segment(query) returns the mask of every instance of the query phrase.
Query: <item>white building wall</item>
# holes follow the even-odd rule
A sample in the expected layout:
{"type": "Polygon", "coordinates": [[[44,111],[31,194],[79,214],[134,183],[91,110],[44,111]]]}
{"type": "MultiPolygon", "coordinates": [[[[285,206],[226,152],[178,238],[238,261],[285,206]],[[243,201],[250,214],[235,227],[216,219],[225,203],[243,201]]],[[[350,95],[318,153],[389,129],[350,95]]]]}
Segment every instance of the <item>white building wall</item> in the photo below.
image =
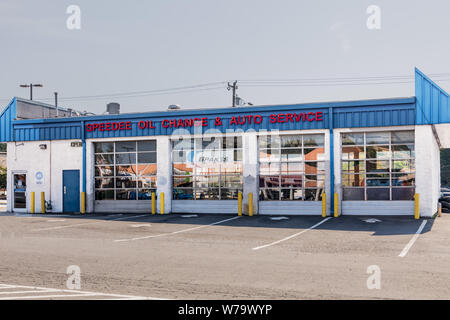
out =
{"type": "Polygon", "coordinates": [[[437,211],[438,205],[438,201],[440,194],[440,150],[432,131],[432,127],[429,125],[420,125],[415,127],[415,134],[416,144],[415,148],[416,164],[416,191],[419,195],[419,208],[421,217],[432,217],[437,211]]]}
{"type": "Polygon", "coordinates": [[[41,213],[41,192],[45,192],[45,200],[51,201],[53,207],[52,212],[62,212],[63,208],[63,197],[62,170],[80,170],[80,191],[82,184],[82,148],[78,147],[71,147],[71,142],[77,140],[60,140],[58,141],[9,142],[7,147],[8,179],[8,184],[7,211],[30,212],[31,208],[31,192],[35,192],[35,208],[37,213],[41,213]],[[27,210],[13,210],[13,173],[20,172],[26,173],[27,185],[26,193],[27,201],[27,210]],[[36,184],[35,174],[40,170],[44,175],[44,183],[40,185],[36,184]],[[41,149],[39,145],[47,145],[47,149],[41,149]]]}
{"type": "Polygon", "coordinates": [[[157,212],[161,214],[161,193],[164,193],[164,213],[172,213],[172,162],[171,141],[169,136],[156,136],[157,144],[157,193],[158,197],[157,202],[157,212]]]}
{"type": "Polygon", "coordinates": [[[258,157],[259,153],[258,146],[258,137],[256,131],[248,132],[243,134],[243,214],[249,214],[249,194],[252,193],[253,197],[253,214],[258,214],[259,210],[258,206],[259,202],[258,173],[259,168],[258,163],[258,157]]]}

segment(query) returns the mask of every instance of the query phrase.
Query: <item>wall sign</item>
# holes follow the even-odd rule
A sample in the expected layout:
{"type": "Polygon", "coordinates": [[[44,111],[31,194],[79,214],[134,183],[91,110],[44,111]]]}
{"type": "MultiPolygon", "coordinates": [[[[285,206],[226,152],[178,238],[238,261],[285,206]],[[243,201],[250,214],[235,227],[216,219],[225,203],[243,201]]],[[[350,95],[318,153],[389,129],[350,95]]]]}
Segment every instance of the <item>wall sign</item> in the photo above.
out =
{"type": "MultiPolygon", "coordinates": [[[[218,127],[222,126],[224,120],[220,117],[216,117],[212,119],[208,119],[208,117],[203,117],[199,118],[185,118],[163,119],[160,124],[162,128],[178,128],[201,127],[207,127],[209,123],[209,120],[214,120],[214,126],[218,127]]],[[[319,122],[323,121],[323,112],[316,112],[283,113],[275,114],[270,114],[267,118],[270,123],[274,123],[319,122]]],[[[132,130],[132,125],[131,121],[120,121],[118,122],[110,122],[90,123],[86,124],[86,131],[90,132],[101,131],[99,132],[110,131],[132,130]]],[[[240,126],[254,124],[261,124],[266,116],[256,114],[254,115],[232,116],[229,121],[229,125],[240,126]]],[[[156,129],[152,120],[142,120],[138,122],[138,129],[156,129]]]]}
{"type": "Polygon", "coordinates": [[[35,181],[37,185],[41,185],[44,184],[44,175],[42,171],[37,171],[35,174],[35,181]]]}

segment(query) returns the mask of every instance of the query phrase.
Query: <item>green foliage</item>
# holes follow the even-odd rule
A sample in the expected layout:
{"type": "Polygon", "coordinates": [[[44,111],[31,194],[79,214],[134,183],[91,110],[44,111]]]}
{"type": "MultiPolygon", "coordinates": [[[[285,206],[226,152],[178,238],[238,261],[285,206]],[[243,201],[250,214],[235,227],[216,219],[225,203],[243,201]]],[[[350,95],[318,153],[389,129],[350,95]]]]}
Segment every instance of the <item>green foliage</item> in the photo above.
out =
{"type": "Polygon", "coordinates": [[[441,186],[445,186],[450,187],[450,149],[442,149],[441,152],[441,186]]]}
{"type": "Polygon", "coordinates": [[[6,143],[0,143],[0,152],[6,152],[7,148],[7,147],[6,143]]]}
{"type": "Polygon", "coordinates": [[[0,189],[6,189],[6,185],[7,169],[2,167],[0,167],[0,189]]]}

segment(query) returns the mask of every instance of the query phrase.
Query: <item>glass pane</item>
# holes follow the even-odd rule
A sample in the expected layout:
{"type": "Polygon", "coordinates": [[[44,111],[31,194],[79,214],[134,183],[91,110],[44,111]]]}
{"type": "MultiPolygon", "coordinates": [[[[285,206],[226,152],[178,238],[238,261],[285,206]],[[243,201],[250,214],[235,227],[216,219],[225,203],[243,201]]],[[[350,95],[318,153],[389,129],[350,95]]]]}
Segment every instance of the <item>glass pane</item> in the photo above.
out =
{"type": "Polygon", "coordinates": [[[315,147],[313,146],[323,147],[324,145],[324,135],[320,134],[315,134],[317,135],[303,135],[303,144],[305,148],[309,146],[315,147]]]}
{"type": "Polygon", "coordinates": [[[305,148],[304,151],[305,160],[307,161],[310,160],[323,160],[325,159],[324,152],[324,148],[305,148]]]}
{"type": "Polygon", "coordinates": [[[365,158],[364,147],[358,147],[354,146],[356,147],[343,147],[342,150],[342,159],[347,160],[354,160],[363,159],[365,158]]]}
{"type": "Polygon", "coordinates": [[[238,193],[243,191],[241,189],[237,189],[221,188],[221,200],[237,200],[238,198],[238,193]]]}
{"type": "Polygon", "coordinates": [[[156,140],[149,140],[147,141],[139,141],[137,142],[138,146],[138,150],[139,152],[146,151],[156,151],[156,140]]]}
{"type": "Polygon", "coordinates": [[[95,179],[95,188],[100,189],[105,189],[114,188],[114,179],[112,178],[108,179],[104,179],[100,178],[101,179],[95,179]]]}
{"type": "Polygon", "coordinates": [[[104,143],[94,143],[95,153],[113,153],[114,151],[114,143],[112,142],[106,142],[104,143]]]}
{"type": "Polygon", "coordinates": [[[286,201],[290,200],[291,201],[299,201],[303,200],[303,192],[301,188],[299,189],[293,188],[295,189],[281,189],[281,200],[286,201]]]}
{"type": "Polygon", "coordinates": [[[361,201],[365,200],[364,193],[364,188],[343,188],[343,200],[352,201],[357,201],[361,200],[361,201]]]}
{"type": "Polygon", "coordinates": [[[366,161],[366,171],[369,172],[376,172],[389,171],[389,161],[373,160],[370,160],[366,161]]]}
{"type": "Polygon", "coordinates": [[[242,176],[240,175],[222,175],[221,178],[221,187],[238,189],[242,188],[243,184],[242,183],[242,176]]]}
{"type": "Polygon", "coordinates": [[[136,141],[122,141],[118,142],[115,142],[116,153],[119,152],[136,152],[136,141]]]}
{"type": "Polygon", "coordinates": [[[342,177],[342,185],[345,187],[361,187],[365,186],[365,178],[364,174],[343,174],[342,177]]]}
{"type": "Polygon", "coordinates": [[[234,137],[230,136],[228,137],[224,137],[223,140],[223,148],[225,149],[229,149],[242,148],[242,137],[234,137]]]}
{"type": "Polygon", "coordinates": [[[187,164],[181,163],[178,164],[174,163],[173,166],[173,175],[193,175],[194,173],[194,166],[191,164],[187,164]]]}
{"type": "Polygon", "coordinates": [[[156,163],[157,161],[157,153],[155,152],[143,152],[145,153],[140,152],[139,154],[138,152],[138,163],[156,163]]]}
{"type": "Polygon", "coordinates": [[[367,200],[378,201],[386,200],[390,200],[390,192],[389,188],[367,188],[367,200]]]}
{"type": "Polygon", "coordinates": [[[281,136],[281,147],[284,148],[301,148],[302,146],[302,136],[298,135],[291,135],[287,136],[281,136]]]}
{"type": "Polygon", "coordinates": [[[103,190],[105,191],[96,190],[95,193],[95,200],[114,200],[114,190],[103,190]]]}
{"type": "Polygon", "coordinates": [[[145,176],[156,175],[157,173],[157,165],[155,164],[148,164],[146,165],[139,165],[137,166],[138,170],[138,174],[141,176],[145,176]]]}
{"type": "Polygon", "coordinates": [[[225,162],[229,162],[242,161],[242,150],[238,149],[228,149],[222,151],[222,161],[225,162]]]}
{"type": "Polygon", "coordinates": [[[390,186],[390,182],[389,177],[385,178],[371,178],[367,177],[366,182],[368,187],[375,187],[384,186],[388,187],[390,186]]]}
{"type": "Polygon", "coordinates": [[[296,188],[302,188],[303,176],[301,175],[296,176],[292,175],[293,176],[281,176],[281,188],[291,188],[289,187],[296,188]]]}
{"type": "Polygon", "coordinates": [[[182,151],[176,150],[178,151],[173,151],[173,162],[179,162],[184,163],[191,162],[191,164],[194,160],[194,153],[192,150],[188,150],[182,151]]]}
{"type": "Polygon", "coordinates": [[[146,176],[142,177],[137,180],[138,186],[138,188],[148,189],[157,187],[157,181],[155,176],[149,177],[144,177],[146,176]]]}
{"type": "Polygon", "coordinates": [[[323,162],[305,162],[305,173],[308,174],[323,174],[325,169],[325,167],[324,169],[325,163],[323,162]]]}
{"type": "Polygon", "coordinates": [[[95,169],[95,176],[114,176],[114,167],[112,166],[106,166],[100,167],[96,166],[95,169]]]}
{"type": "Polygon", "coordinates": [[[237,173],[242,174],[242,163],[225,163],[221,165],[221,172],[224,173],[237,173]]]}
{"type": "Polygon", "coordinates": [[[322,189],[305,189],[305,201],[321,201],[322,199],[322,193],[325,191],[322,189]]]}
{"type": "Polygon", "coordinates": [[[220,163],[222,159],[220,150],[204,150],[202,151],[197,151],[196,154],[195,161],[197,162],[204,163],[209,162],[216,163],[220,163]]]}
{"type": "Polygon", "coordinates": [[[345,173],[355,173],[364,172],[365,170],[364,165],[364,161],[342,161],[342,172],[345,173]]]}
{"type": "Polygon", "coordinates": [[[259,176],[259,187],[262,188],[272,188],[279,187],[280,185],[280,177],[278,176],[259,176]]]}
{"type": "Polygon", "coordinates": [[[280,149],[261,149],[260,152],[260,162],[276,161],[280,161],[280,149]]]}
{"type": "Polygon", "coordinates": [[[281,144],[281,140],[280,136],[272,135],[262,135],[258,137],[259,148],[280,148],[281,144]]]}
{"type": "Polygon", "coordinates": [[[289,175],[293,174],[296,175],[300,174],[304,172],[304,164],[302,163],[281,163],[281,173],[284,175],[289,175]]]}
{"type": "Polygon", "coordinates": [[[415,189],[413,188],[392,188],[392,200],[414,200],[415,189]]]}
{"type": "Polygon", "coordinates": [[[196,200],[219,200],[219,188],[210,188],[208,189],[196,189],[195,192],[195,196],[196,200]]]}
{"type": "Polygon", "coordinates": [[[392,143],[414,143],[415,140],[414,135],[414,131],[402,131],[398,132],[394,131],[392,133],[392,143]]]}
{"type": "Polygon", "coordinates": [[[268,175],[279,174],[280,172],[280,163],[261,163],[260,166],[260,174],[264,175],[268,175]]]}
{"type": "Polygon", "coordinates": [[[366,134],[366,144],[389,144],[390,142],[390,133],[388,132],[369,132],[367,133],[366,134]]]}
{"type": "Polygon", "coordinates": [[[194,181],[193,177],[185,176],[174,176],[173,179],[173,187],[176,188],[192,188],[193,186],[193,181],[194,181]]]}
{"type": "Polygon", "coordinates": [[[279,200],[280,198],[280,189],[260,189],[259,196],[259,200],[263,201],[266,200],[279,200]]]}
{"type": "Polygon", "coordinates": [[[136,188],[136,179],[133,177],[125,177],[123,178],[116,178],[116,188],[124,188],[122,189],[129,188],[136,188]]]}
{"type": "Polygon", "coordinates": [[[136,174],[136,166],[130,165],[117,165],[116,168],[116,176],[133,176],[133,178],[136,174]]]}
{"type": "Polygon", "coordinates": [[[392,186],[414,186],[415,184],[415,174],[413,173],[408,173],[406,174],[392,174],[392,186]]]}
{"type": "Polygon", "coordinates": [[[389,146],[367,146],[366,149],[366,159],[389,159],[390,157],[390,155],[389,146]]]}
{"type": "Polygon", "coordinates": [[[305,187],[308,188],[323,188],[324,186],[325,175],[319,175],[318,176],[314,175],[306,175],[305,178],[305,187]]]}
{"type": "Polygon", "coordinates": [[[116,193],[116,200],[136,200],[136,190],[117,190],[116,193]]]}
{"type": "Polygon", "coordinates": [[[114,164],[114,155],[112,154],[98,154],[100,155],[95,155],[95,164],[99,165],[104,164],[114,164]]]}
{"type": "Polygon", "coordinates": [[[155,193],[155,199],[157,199],[157,194],[156,189],[139,189],[138,192],[138,200],[151,200],[152,198],[152,192],[155,193]]]}
{"type": "Polygon", "coordinates": [[[302,149],[282,149],[281,152],[281,161],[302,161],[303,159],[302,153],[302,149]]]}
{"type": "Polygon", "coordinates": [[[404,159],[413,158],[415,157],[414,146],[415,145],[392,145],[393,158],[396,159],[404,159]]]}
{"type": "Polygon", "coordinates": [[[205,163],[201,164],[197,164],[195,165],[196,171],[195,171],[197,175],[217,175],[220,173],[221,169],[220,170],[220,165],[213,163],[205,163]]]}
{"type": "Polygon", "coordinates": [[[392,161],[392,172],[410,172],[415,170],[414,160],[394,160],[396,161],[392,161]]]}
{"type": "Polygon", "coordinates": [[[194,200],[194,193],[192,188],[187,188],[189,189],[173,189],[173,199],[176,200],[194,200]]]}
{"type": "Polygon", "coordinates": [[[219,187],[219,176],[196,176],[195,179],[195,187],[198,188],[206,188],[219,187]]]}
{"type": "Polygon", "coordinates": [[[136,162],[136,153],[125,153],[121,154],[116,154],[116,164],[135,164],[136,162]]]}
{"type": "Polygon", "coordinates": [[[197,139],[197,143],[198,150],[213,149],[220,149],[220,142],[221,138],[219,137],[205,137],[201,139],[197,139]]]}
{"type": "Polygon", "coordinates": [[[344,133],[346,134],[342,134],[342,145],[364,145],[364,134],[362,133],[344,133]]]}
{"type": "Polygon", "coordinates": [[[189,138],[185,138],[187,139],[172,140],[173,151],[174,150],[193,150],[194,148],[194,140],[189,138]]]}

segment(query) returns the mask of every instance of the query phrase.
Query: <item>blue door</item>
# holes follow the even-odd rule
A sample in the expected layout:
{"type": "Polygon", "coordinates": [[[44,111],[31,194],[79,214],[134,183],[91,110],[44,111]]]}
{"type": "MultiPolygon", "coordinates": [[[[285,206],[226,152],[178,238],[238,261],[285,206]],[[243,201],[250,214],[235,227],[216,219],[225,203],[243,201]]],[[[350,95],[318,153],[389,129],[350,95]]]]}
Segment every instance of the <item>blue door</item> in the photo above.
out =
{"type": "Polygon", "coordinates": [[[63,170],[63,212],[80,212],[80,170],[63,170]]]}

